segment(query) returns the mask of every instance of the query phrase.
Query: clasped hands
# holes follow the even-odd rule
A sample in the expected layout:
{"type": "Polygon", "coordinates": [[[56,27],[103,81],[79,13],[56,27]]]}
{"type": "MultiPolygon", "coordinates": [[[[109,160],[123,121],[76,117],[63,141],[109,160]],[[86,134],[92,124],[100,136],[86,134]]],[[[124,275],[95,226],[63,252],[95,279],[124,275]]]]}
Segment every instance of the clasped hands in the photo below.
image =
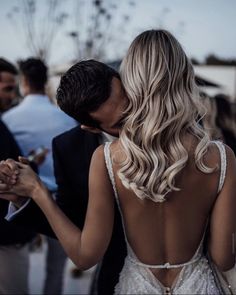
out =
{"type": "Polygon", "coordinates": [[[24,200],[25,200],[25,196],[29,197],[33,197],[33,192],[35,188],[40,181],[38,177],[30,167],[28,164],[27,158],[19,157],[19,162],[9,159],[0,162],[0,198],[8,200],[18,204],[24,200]]]}

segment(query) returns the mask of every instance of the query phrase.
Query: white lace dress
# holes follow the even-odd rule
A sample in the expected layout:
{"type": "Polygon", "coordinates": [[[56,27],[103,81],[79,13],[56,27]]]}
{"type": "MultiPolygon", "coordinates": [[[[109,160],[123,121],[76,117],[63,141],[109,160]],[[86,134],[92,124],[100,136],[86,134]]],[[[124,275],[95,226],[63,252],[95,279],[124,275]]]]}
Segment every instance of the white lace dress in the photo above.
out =
{"type": "MultiPolygon", "coordinates": [[[[125,235],[127,247],[127,256],[125,260],[124,266],[120,274],[119,281],[115,288],[115,294],[205,294],[203,295],[210,294],[215,295],[220,294],[220,290],[217,287],[207,260],[203,253],[203,243],[204,235],[196,252],[188,262],[176,265],[170,264],[168,262],[163,265],[148,265],[139,261],[129,244],[126,235],[125,235]],[[178,268],[183,267],[171,287],[165,287],[152,273],[149,268],[156,269],[161,269],[178,268]]],[[[110,143],[105,144],[104,152],[106,164],[110,179],[113,187],[114,193],[121,215],[123,221],[122,213],[120,207],[118,195],[115,182],[110,154],[110,143]]],[[[221,158],[221,170],[218,191],[219,192],[223,186],[226,170],[226,157],[225,148],[222,143],[217,141],[215,143],[219,149],[221,158]]],[[[123,223],[124,232],[125,234],[124,221],[123,223]]]]}

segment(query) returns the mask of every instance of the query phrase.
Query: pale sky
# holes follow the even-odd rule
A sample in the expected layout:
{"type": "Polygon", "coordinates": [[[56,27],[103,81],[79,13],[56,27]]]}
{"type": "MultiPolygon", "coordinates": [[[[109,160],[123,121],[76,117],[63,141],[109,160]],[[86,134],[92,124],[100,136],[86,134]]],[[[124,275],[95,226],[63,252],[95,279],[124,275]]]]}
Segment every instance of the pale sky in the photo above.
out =
{"type": "MultiPolygon", "coordinates": [[[[107,60],[115,59],[123,56],[129,45],[136,35],[147,29],[162,27],[172,32],[183,46],[189,56],[202,61],[208,54],[213,53],[222,58],[236,58],[236,0],[132,0],[136,3],[135,7],[128,7],[128,0],[113,0],[118,6],[116,14],[113,22],[113,26],[109,28],[114,37],[115,42],[107,45],[107,60]],[[130,20],[126,25],[122,27],[121,16],[125,14],[130,15],[130,20]]],[[[32,55],[26,45],[24,34],[19,24],[14,27],[9,21],[6,16],[13,6],[20,6],[21,0],[0,0],[0,56],[4,57],[13,62],[20,58],[24,58],[32,55]]],[[[74,30],[75,21],[68,20],[55,40],[49,62],[52,64],[58,64],[70,61],[74,56],[73,46],[71,39],[67,36],[67,32],[74,30]]],[[[72,0],[64,0],[60,11],[73,11],[72,0]]],[[[43,12],[44,0],[37,0],[37,5],[43,12]]],[[[112,0],[103,0],[108,3],[112,0]]],[[[87,3],[91,0],[83,0],[87,3]]]]}

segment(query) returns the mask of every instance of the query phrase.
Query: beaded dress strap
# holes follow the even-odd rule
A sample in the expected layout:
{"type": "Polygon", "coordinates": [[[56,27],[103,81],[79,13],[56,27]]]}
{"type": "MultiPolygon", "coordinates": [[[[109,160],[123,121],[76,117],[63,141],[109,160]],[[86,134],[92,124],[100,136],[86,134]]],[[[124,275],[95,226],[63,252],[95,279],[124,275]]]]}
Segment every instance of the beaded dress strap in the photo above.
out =
{"type": "Polygon", "coordinates": [[[118,195],[117,189],[116,188],[114,175],[113,170],[112,163],[110,155],[110,148],[111,142],[106,142],[104,147],[104,151],[105,161],[109,176],[113,189],[116,201],[117,201],[120,210],[118,195]]]}
{"type": "Polygon", "coordinates": [[[225,147],[223,143],[219,141],[212,141],[215,143],[219,150],[220,154],[220,160],[221,164],[220,171],[220,177],[218,187],[218,193],[220,192],[224,184],[226,173],[227,162],[226,159],[226,154],[225,147]]]}
{"type": "Polygon", "coordinates": [[[127,238],[125,229],[123,216],[119,200],[118,193],[116,187],[115,181],[112,164],[110,153],[110,148],[111,142],[106,142],[104,148],[104,152],[105,162],[109,176],[113,189],[114,194],[118,208],[119,212],[120,212],[122,225],[127,248],[128,253],[130,253],[135,256],[135,255],[129,243],[127,238]]]}
{"type": "Polygon", "coordinates": [[[187,262],[179,264],[171,264],[168,262],[164,264],[157,265],[147,264],[143,263],[136,259],[130,256],[129,256],[126,258],[130,260],[129,261],[137,265],[142,266],[147,268],[158,269],[165,269],[180,268],[185,266],[190,265],[200,260],[201,256],[200,254],[195,257],[195,258],[190,260],[187,262]]]}

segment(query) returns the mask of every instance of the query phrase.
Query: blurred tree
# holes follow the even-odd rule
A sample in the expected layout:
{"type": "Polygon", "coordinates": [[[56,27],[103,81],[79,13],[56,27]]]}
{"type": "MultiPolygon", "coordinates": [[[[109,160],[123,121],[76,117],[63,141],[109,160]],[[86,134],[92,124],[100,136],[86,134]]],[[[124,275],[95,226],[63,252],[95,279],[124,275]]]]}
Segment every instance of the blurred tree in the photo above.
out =
{"type": "Polygon", "coordinates": [[[199,65],[200,63],[197,59],[193,57],[192,59],[191,57],[191,61],[193,65],[199,65]]]}
{"type": "MultiPolygon", "coordinates": [[[[74,11],[75,29],[69,32],[68,35],[72,40],[75,48],[75,58],[77,59],[92,58],[102,60],[105,58],[106,54],[107,46],[116,39],[116,41],[122,42],[122,38],[125,34],[124,29],[129,21],[130,19],[130,14],[127,10],[125,14],[118,11],[119,8],[116,0],[111,0],[107,1],[101,0],[74,0],[75,7],[74,11]]],[[[135,1],[127,1],[128,7],[132,9],[135,5],[135,1]]]]}
{"type": "Polygon", "coordinates": [[[221,65],[236,66],[236,59],[225,59],[218,57],[217,56],[213,54],[209,54],[206,58],[205,60],[205,64],[208,65],[221,65]]]}
{"type": "Polygon", "coordinates": [[[7,16],[9,20],[15,29],[19,28],[19,22],[23,29],[26,39],[27,45],[32,55],[40,58],[47,61],[49,57],[53,42],[60,28],[68,17],[69,15],[59,10],[62,0],[46,0],[43,6],[45,8],[45,12],[43,15],[43,19],[40,17],[38,4],[42,5],[42,1],[30,0],[20,0],[19,6],[15,6],[8,12],[7,16]]]}

